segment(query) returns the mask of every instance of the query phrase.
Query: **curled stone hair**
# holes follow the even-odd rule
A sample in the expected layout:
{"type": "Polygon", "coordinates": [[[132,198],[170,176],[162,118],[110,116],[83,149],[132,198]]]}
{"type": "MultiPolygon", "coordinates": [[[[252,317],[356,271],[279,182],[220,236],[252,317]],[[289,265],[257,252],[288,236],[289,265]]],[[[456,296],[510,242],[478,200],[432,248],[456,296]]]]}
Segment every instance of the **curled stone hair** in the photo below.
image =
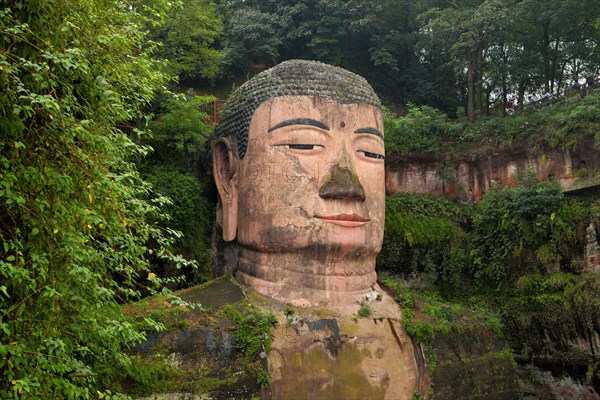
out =
{"type": "Polygon", "coordinates": [[[372,88],[365,79],[353,73],[341,68],[314,61],[296,60],[289,60],[281,63],[257,75],[237,89],[228,100],[215,132],[215,136],[221,137],[235,136],[237,144],[239,158],[243,159],[247,149],[250,120],[256,109],[264,102],[275,97],[295,95],[325,97],[342,104],[368,104],[381,108],[380,101],[372,88]]]}

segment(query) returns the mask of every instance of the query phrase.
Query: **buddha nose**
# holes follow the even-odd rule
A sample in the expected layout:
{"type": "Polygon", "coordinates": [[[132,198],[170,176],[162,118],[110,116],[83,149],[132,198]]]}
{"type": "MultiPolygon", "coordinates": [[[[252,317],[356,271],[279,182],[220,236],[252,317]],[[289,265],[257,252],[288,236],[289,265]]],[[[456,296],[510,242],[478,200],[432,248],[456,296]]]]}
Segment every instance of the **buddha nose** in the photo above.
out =
{"type": "Polygon", "coordinates": [[[355,200],[363,202],[365,201],[365,192],[359,180],[357,175],[346,166],[345,163],[336,163],[330,170],[329,174],[324,178],[324,182],[319,189],[319,197],[326,199],[334,199],[355,200]]]}

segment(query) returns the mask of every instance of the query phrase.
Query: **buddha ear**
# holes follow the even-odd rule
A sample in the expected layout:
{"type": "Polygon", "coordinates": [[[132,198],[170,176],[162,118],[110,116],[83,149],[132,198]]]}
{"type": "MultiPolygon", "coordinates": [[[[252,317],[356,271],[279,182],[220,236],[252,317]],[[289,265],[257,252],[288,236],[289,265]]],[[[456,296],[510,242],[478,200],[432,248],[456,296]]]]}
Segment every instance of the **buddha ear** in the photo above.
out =
{"type": "Polygon", "coordinates": [[[213,174],[222,205],[223,219],[223,239],[226,241],[231,241],[235,239],[237,235],[238,192],[236,168],[236,160],[234,157],[230,141],[226,138],[219,138],[215,143],[213,149],[213,174]]]}

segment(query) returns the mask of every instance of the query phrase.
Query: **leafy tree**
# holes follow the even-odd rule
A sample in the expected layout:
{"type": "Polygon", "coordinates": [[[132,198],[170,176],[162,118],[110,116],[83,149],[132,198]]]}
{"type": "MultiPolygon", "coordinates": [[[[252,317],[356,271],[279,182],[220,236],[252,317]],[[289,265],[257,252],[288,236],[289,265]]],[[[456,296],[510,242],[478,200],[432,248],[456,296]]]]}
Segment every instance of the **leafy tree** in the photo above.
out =
{"type": "Polygon", "coordinates": [[[504,103],[515,96],[522,105],[525,95],[554,90],[566,81],[595,71],[599,65],[600,53],[598,28],[599,10],[594,0],[547,1],[543,0],[459,0],[453,1],[425,0],[416,2],[407,0],[386,0],[375,2],[364,0],[302,0],[291,2],[272,0],[239,0],[227,2],[224,46],[226,75],[246,76],[290,58],[314,59],[340,66],[360,74],[369,80],[386,104],[397,111],[403,111],[406,103],[434,106],[454,118],[461,106],[472,122],[477,113],[485,114],[493,102],[500,100],[504,103]]]}
{"type": "Polygon", "coordinates": [[[183,274],[187,276],[186,284],[201,283],[211,277],[211,245],[210,241],[214,218],[213,213],[215,200],[211,198],[212,176],[207,173],[206,152],[206,141],[213,129],[208,122],[209,116],[200,110],[202,106],[213,99],[212,97],[190,96],[167,99],[159,108],[166,110],[149,124],[153,134],[142,142],[155,150],[143,160],[140,166],[144,175],[153,185],[156,192],[169,197],[172,203],[166,211],[171,218],[164,226],[180,231],[183,235],[174,242],[174,249],[188,258],[197,261],[199,268],[188,268],[182,271],[173,263],[167,260],[157,260],[155,267],[162,276],[176,277],[183,274]]]}
{"type": "Polygon", "coordinates": [[[447,94],[456,95],[456,83],[447,84],[448,68],[441,66],[421,65],[413,49],[417,27],[416,16],[436,1],[413,2],[406,0],[387,0],[380,2],[361,0],[346,1],[336,0],[304,0],[292,2],[284,2],[273,0],[231,1],[227,10],[224,46],[224,75],[245,75],[253,73],[287,59],[314,59],[343,67],[366,77],[389,104],[400,105],[407,100],[425,104],[429,101],[449,111],[456,110],[456,101],[446,107],[447,100],[441,99],[447,94]]]}
{"type": "Polygon", "coordinates": [[[143,142],[153,147],[153,152],[146,156],[143,165],[143,170],[150,171],[156,167],[167,165],[176,170],[195,173],[200,177],[200,171],[204,170],[202,164],[205,151],[205,143],[213,129],[209,122],[209,116],[202,110],[202,106],[213,101],[214,97],[208,97],[188,95],[165,99],[158,107],[163,111],[149,125],[153,135],[145,138],[143,142]]]}
{"type": "Polygon", "coordinates": [[[448,122],[446,115],[438,110],[428,106],[415,106],[409,102],[407,113],[399,118],[388,112],[384,116],[384,120],[386,147],[386,153],[391,156],[394,154],[401,154],[413,151],[437,152],[445,150],[443,144],[456,139],[463,128],[462,125],[452,122],[448,122]]]}
{"type": "Polygon", "coordinates": [[[176,261],[165,259],[155,261],[151,270],[165,279],[170,278],[178,284],[170,284],[169,288],[176,289],[194,284],[202,283],[212,278],[211,249],[211,236],[213,227],[215,203],[208,195],[207,185],[192,174],[171,169],[167,166],[163,166],[147,175],[146,179],[152,184],[155,191],[170,198],[171,202],[166,211],[169,217],[168,222],[163,222],[164,228],[175,229],[181,233],[173,243],[173,249],[187,259],[196,261],[197,265],[181,268],[176,261]],[[185,281],[176,278],[180,277],[186,277],[185,281]]]}
{"type": "Polygon", "coordinates": [[[227,67],[229,74],[238,74],[262,69],[275,65],[279,57],[279,47],[281,43],[279,32],[279,17],[253,8],[234,9],[229,20],[223,58],[223,62],[227,67]]]}
{"type": "Polygon", "coordinates": [[[215,3],[209,0],[183,0],[180,7],[172,7],[165,15],[163,24],[150,26],[150,37],[161,45],[156,57],[164,58],[170,61],[168,65],[169,72],[179,77],[182,81],[203,78],[213,78],[217,75],[221,52],[214,47],[215,41],[219,39],[223,29],[222,16],[218,15],[215,3]]]}
{"type": "Polygon", "coordinates": [[[467,94],[467,115],[470,121],[474,120],[476,110],[483,110],[483,71],[484,53],[489,45],[490,38],[498,32],[502,23],[506,18],[508,10],[501,0],[491,0],[481,1],[466,0],[461,2],[451,2],[452,6],[442,9],[433,8],[419,17],[428,23],[423,27],[423,31],[434,36],[435,40],[444,42],[451,50],[453,63],[458,70],[466,70],[467,80],[466,90],[467,94]]]}
{"type": "Polygon", "coordinates": [[[3,89],[0,95],[0,122],[3,132],[0,142],[0,309],[0,398],[87,398],[110,395],[114,390],[110,377],[119,366],[129,362],[121,347],[144,338],[122,316],[118,303],[139,296],[140,291],[157,290],[161,280],[149,271],[150,252],[184,266],[188,263],[170,252],[172,236],[153,223],[163,217],[160,208],[167,200],[152,195],[149,185],[141,179],[132,162],[148,150],[136,144],[115,127],[118,123],[137,118],[141,105],[150,101],[155,89],[166,82],[160,66],[152,57],[156,45],[146,39],[145,24],[158,23],[168,9],[167,2],[158,1],[141,11],[127,3],[115,0],[91,0],[86,2],[14,0],[0,9],[0,81],[3,89]]]}

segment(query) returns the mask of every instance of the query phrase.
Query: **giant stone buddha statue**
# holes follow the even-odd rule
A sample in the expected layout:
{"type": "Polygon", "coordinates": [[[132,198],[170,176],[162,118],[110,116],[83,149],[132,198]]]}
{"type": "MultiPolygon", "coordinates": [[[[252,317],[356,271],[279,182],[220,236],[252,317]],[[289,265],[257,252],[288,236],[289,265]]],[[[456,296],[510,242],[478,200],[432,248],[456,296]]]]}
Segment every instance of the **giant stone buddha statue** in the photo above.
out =
{"type": "Polygon", "coordinates": [[[237,238],[240,255],[236,278],[263,295],[297,305],[314,305],[347,301],[352,297],[368,294],[376,284],[375,259],[380,250],[383,237],[385,198],[384,177],[384,149],[382,111],[376,94],[364,79],[346,70],[320,63],[305,61],[288,61],[260,74],[241,87],[229,101],[216,132],[218,139],[214,147],[214,173],[223,208],[223,238],[227,241],[237,238]]]}
{"type": "Polygon", "coordinates": [[[239,264],[235,276],[240,284],[277,303],[298,307],[298,315],[304,315],[302,327],[294,328],[293,342],[283,326],[275,333],[273,354],[268,357],[273,376],[273,398],[318,398],[379,398],[412,399],[414,391],[424,387],[414,355],[419,352],[401,326],[399,308],[377,285],[375,262],[382,245],[385,215],[384,156],[384,131],[380,100],[366,80],[346,70],[318,62],[291,60],[260,73],[236,90],[227,103],[213,141],[213,171],[222,207],[223,240],[238,240],[239,264]],[[360,321],[354,316],[366,304],[375,317],[360,321]],[[347,385],[350,378],[356,387],[347,385]]]}

